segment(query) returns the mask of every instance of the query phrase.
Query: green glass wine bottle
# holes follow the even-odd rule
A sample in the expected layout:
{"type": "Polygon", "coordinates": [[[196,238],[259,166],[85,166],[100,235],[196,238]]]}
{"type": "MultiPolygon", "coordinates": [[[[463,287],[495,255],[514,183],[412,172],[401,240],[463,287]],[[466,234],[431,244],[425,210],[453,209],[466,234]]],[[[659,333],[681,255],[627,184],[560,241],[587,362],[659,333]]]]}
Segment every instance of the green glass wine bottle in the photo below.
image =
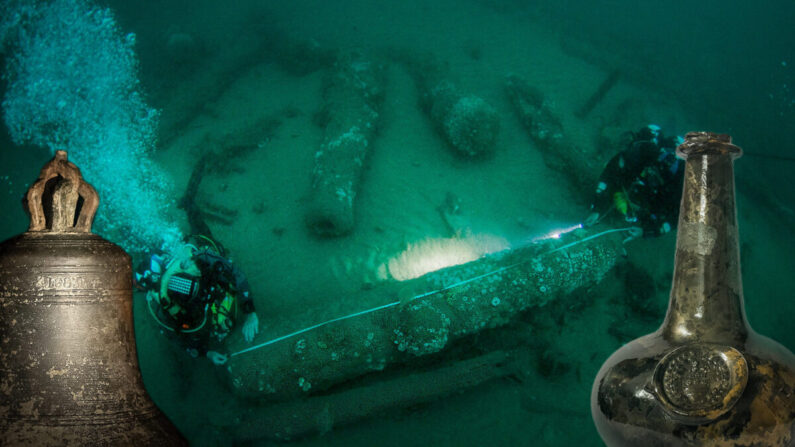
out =
{"type": "Polygon", "coordinates": [[[686,160],[685,180],[680,212],[673,282],[666,318],[658,330],[624,345],[604,363],[593,384],[591,400],[592,415],[599,433],[608,446],[795,446],[795,356],[780,344],[753,331],[747,321],[744,310],[735,203],[733,162],[742,152],[727,135],[699,132],[688,134],[676,152],[686,160]]]}

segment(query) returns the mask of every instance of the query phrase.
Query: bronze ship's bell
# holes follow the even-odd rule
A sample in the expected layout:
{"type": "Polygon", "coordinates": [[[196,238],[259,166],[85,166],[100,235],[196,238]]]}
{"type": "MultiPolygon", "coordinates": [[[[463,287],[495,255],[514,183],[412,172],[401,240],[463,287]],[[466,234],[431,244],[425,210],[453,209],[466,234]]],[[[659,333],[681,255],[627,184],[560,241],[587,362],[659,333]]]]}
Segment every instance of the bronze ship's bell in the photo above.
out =
{"type": "Polygon", "coordinates": [[[0,445],[91,445],[114,446],[120,445],[153,446],[186,445],[185,441],[150,399],[143,385],[137,362],[132,311],[131,258],[121,248],[92,233],[90,227],[99,202],[95,189],[83,180],[78,168],[67,160],[67,153],[59,150],[27,192],[26,203],[31,219],[29,230],[0,244],[0,445]]]}

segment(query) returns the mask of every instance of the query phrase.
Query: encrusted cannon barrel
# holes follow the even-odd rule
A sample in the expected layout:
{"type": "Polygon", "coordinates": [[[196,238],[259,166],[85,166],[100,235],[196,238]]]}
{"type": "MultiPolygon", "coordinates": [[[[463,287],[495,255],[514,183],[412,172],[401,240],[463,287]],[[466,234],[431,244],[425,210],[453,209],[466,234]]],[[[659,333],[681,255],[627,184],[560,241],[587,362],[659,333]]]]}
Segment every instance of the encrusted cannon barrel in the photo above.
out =
{"type": "Polygon", "coordinates": [[[620,231],[589,239],[568,236],[551,244],[535,244],[489,255],[469,263],[444,269],[404,282],[388,281],[366,292],[362,301],[388,303],[382,309],[349,319],[338,321],[266,346],[232,356],[227,368],[230,385],[239,396],[263,402],[288,399],[323,390],[365,374],[420,356],[439,352],[451,341],[482,330],[503,325],[523,310],[539,306],[579,288],[597,283],[614,264],[622,251],[620,231]]]}
{"type": "Polygon", "coordinates": [[[242,443],[258,440],[263,443],[270,441],[282,441],[299,438],[314,434],[322,435],[333,429],[397,408],[408,408],[456,394],[489,381],[516,373],[510,364],[511,353],[495,351],[477,357],[460,360],[439,367],[414,371],[331,393],[263,406],[249,406],[233,420],[221,421],[227,424],[229,432],[233,433],[236,440],[242,443]]]}
{"type": "Polygon", "coordinates": [[[532,85],[524,78],[516,74],[511,74],[506,77],[505,86],[506,93],[515,113],[542,156],[545,164],[551,169],[563,175],[571,186],[579,193],[590,191],[598,175],[599,165],[599,158],[593,154],[586,154],[569,139],[565,134],[561,119],[555,114],[551,106],[551,102],[542,91],[532,85]]]}
{"type": "Polygon", "coordinates": [[[324,142],[316,153],[312,184],[312,198],[307,215],[307,222],[312,231],[321,236],[339,236],[349,233],[354,228],[354,205],[366,159],[372,147],[378,124],[383,96],[383,67],[356,53],[348,53],[338,59],[334,68],[326,80],[323,94],[324,106],[321,115],[325,121],[324,142]]]}
{"type": "Polygon", "coordinates": [[[457,154],[469,158],[482,158],[490,155],[495,151],[500,122],[496,109],[479,96],[463,92],[453,79],[445,65],[429,55],[420,55],[407,51],[396,51],[394,57],[405,65],[414,79],[421,96],[421,105],[440,134],[457,154]]]}

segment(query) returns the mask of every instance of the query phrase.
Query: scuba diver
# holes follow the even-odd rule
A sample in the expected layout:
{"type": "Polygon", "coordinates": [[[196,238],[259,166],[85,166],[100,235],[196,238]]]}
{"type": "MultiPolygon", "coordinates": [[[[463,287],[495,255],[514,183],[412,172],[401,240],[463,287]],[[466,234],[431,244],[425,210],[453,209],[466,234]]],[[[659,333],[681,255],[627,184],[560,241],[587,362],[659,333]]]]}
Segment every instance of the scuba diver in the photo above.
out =
{"type": "Polygon", "coordinates": [[[185,245],[174,254],[156,253],[147,257],[134,275],[135,286],[140,290],[146,290],[147,308],[158,324],[169,332],[177,335],[192,357],[205,356],[216,365],[223,365],[229,357],[221,352],[221,343],[234,327],[239,314],[243,315],[242,331],[246,341],[251,342],[259,330],[258,321],[247,280],[241,271],[225,257],[223,249],[209,238],[200,236],[195,238],[198,243],[185,245]]]}
{"type": "Polygon", "coordinates": [[[590,214],[584,222],[585,227],[596,224],[606,217],[619,218],[638,227],[634,237],[641,234],[645,237],[657,236],[670,232],[677,224],[684,179],[684,162],[676,156],[675,151],[682,139],[678,137],[665,137],[657,125],[648,125],[637,132],[631,134],[631,139],[626,148],[611,159],[600,176],[596,191],[590,207],[590,214]]]}

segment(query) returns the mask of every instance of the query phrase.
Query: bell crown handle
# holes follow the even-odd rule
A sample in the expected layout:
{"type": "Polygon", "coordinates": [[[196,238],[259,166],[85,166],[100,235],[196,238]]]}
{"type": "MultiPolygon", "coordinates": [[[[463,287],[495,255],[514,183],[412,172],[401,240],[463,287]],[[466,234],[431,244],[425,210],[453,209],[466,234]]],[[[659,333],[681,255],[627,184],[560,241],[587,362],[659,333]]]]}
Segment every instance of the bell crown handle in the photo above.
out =
{"type": "Polygon", "coordinates": [[[92,224],[99,202],[98,194],[92,186],[83,180],[80,170],[75,164],[68,161],[66,151],[58,150],[55,154],[54,158],[43,167],[38,178],[28,190],[26,195],[25,206],[30,215],[30,225],[28,231],[33,232],[65,233],[70,232],[90,233],[92,224]],[[44,204],[45,194],[51,194],[52,202],[52,210],[49,222],[45,213],[44,204]],[[76,219],[79,198],[84,199],[76,219]],[[54,185],[50,182],[55,179],[54,185]]]}

